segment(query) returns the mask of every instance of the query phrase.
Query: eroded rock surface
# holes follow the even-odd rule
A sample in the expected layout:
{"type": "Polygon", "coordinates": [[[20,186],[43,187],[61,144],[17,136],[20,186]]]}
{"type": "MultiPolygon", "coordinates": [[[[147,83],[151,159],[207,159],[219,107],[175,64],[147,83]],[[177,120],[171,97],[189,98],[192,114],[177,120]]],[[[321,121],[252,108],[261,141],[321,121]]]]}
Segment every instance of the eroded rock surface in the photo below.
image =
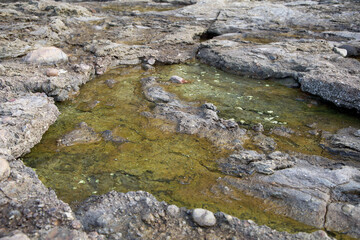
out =
{"type": "Polygon", "coordinates": [[[183,102],[177,99],[174,95],[167,92],[159,85],[153,77],[141,79],[143,92],[146,98],[150,101],[154,102],[156,106],[150,116],[157,118],[169,120],[175,123],[177,132],[189,134],[194,134],[208,139],[218,147],[234,149],[242,148],[243,140],[247,138],[245,129],[241,129],[235,121],[231,120],[226,120],[218,117],[215,106],[210,103],[205,103],[199,107],[192,103],[183,102]]]}
{"type": "Polygon", "coordinates": [[[214,214],[203,209],[188,210],[185,208],[177,208],[176,206],[157,201],[151,194],[142,191],[125,193],[112,192],[98,197],[93,197],[84,202],[76,212],[77,216],[83,224],[85,230],[89,232],[93,231],[97,231],[108,238],[141,239],[191,239],[195,238],[200,239],[228,239],[232,238],[245,239],[316,239],[330,239],[324,232],[320,231],[309,234],[300,233],[296,234],[281,233],[273,230],[265,226],[259,226],[250,221],[244,221],[220,212],[214,214]],[[194,220],[194,211],[197,219],[197,211],[201,216],[205,215],[208,216],[207,227],[199,227],[194,220]]]}

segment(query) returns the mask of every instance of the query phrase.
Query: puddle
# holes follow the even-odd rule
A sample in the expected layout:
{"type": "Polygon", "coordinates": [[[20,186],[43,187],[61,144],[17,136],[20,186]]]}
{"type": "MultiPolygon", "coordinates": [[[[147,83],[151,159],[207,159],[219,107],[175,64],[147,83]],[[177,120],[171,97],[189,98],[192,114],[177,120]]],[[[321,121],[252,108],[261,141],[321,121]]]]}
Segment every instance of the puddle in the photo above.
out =
{"type": "MultiPolygon", "coordinates": [[[[151,109],[152,105],[145,100],[141,92],[139,80],[145,76],[139,67],[115,69],[83,86],[80,95],[74,100],[58,104],[61,114],[59,118],[43,137],[41,143],[34,147],[31,153],[24,157],[24,162],[35,169],[43,183],[55,190],[60,198],[74,206],[89,196],[102,194],[112,190],[123,192],[138,190],[148,191],[153,194],[160,200],[190,208],[200,207],[216,211],[222,211],[243,219],[252,219],[259,224],[264,224],[281,231],[313,231],[313,228],[284,217],[272,214],[270,209],[275,207],[256,199],[245,196],[239,192],[228,190],[217,185],[217,179],[224,176],[217,170],[216,159],[230,154],[213,147],[208,141],[192,136],[165,132],[160,129],[169,124],[161,120],[144,118],[140,113],[151,109]],[[125,138],[130,141],[120,145],[103,141],[90,144],[82,144],[69,147],[58,147],[55,141],[76,127],[77,123],[84,121],[98,132],[109,130],[113,131],[113,135],[125,138]],[[116,83],[112,89],[103,84],[106,79],[114,79],[116,83]]],[[[316,139],[309,138],[305,132],[310,129],[305,125],[316,122],[322,130],[333,131],[350,125],[360,127],[358,120],[354,117],[342,114],[297,89],[288,88],[275,81],[259,81],[228,74],[214,68],[196,62],[186,64],[167,66],[159,66],[154,74],[164,81],[173,75],[180,75],[191,82],[187,85],[167,85],[167,89],[186,101],[211,102],[218,106],[221,116],[225,118],[233,118],[245,127],[261,122],[267,130],[277,125],[290,127],[302,134],[290,139],[296,143],[296,147],[286,143],[279,144],[281,149],[299,150],[310,153],[321,153],[316,143],[316,139]]]]}

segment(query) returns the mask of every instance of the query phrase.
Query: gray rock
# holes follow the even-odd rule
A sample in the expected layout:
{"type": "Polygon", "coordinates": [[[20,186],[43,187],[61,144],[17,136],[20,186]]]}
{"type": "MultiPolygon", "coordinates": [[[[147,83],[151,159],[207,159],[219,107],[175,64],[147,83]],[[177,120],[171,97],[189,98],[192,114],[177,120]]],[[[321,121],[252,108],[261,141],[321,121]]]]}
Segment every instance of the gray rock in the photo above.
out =
{"type": "Polygon", "coordinates": [[[322,138],[320,145],[325,149],[334,154],[338,154],[347,158],[350,158],[355,160],[360,161],[360,137],[358,133],[360,130],[350,127],[348,128],[341,129],[335,134],[323,133],[322,138]]]}
{"type": "Polygon", "coordinates": [[[206,227],[211,227],[215,225],[216,223],[216,219],[213,213],[212,212],[205,209],[198,208],[193,210],[192,215],[194,222],[196,222],[199,226],[206,227]]]}
{"type": "Polygon", "coordinates": [[[30,238],[26,235],[23,233],[15,233],[14,235],[0,238],[0,240],[30,240],[30,238]]]}
{"type": "Polygon", "coordinates": [[[10,167],[6,159],[0,156],[0,181],[2,181],[2,180],[7,178],[10,174],[10,167]]]}
{"type": "Polygon", "coordinates": [[[105,141],[109,141],[117,144],[123,144],[121,143],[130,142],[126,139],[118,136],[113,136],[113,135],[112,131],[108,130],[107,130],[103,132],[102,133],[102,137],[103,137],[105,141]]]}
{"type": "Polygon", "coordinates": [[[344,45],[342,45],[337,48],[341,49],[345,49],[347,51],[347,55],[345,56],[352,57],[359,56],[360,53],[359,53],[358,49],[354,46],[346,44],[344,45]]]}
{"type": "Polygon", "coordinates": [[[82,122],[77,125],[76,129],[65,135],[59,139],[57,141],[58,145],[61,146],[71,146],[76,144],[93,143],[97,142],[101,140],[101,137],[90,127],[84,122],[82,122]]]}
{"type": "Polygon", "coordinates": [[[68,61],[68,57],[61,49],[54,47],[42,47],[29,53],[25,56],[24,60],[29,63],[44,64],[52,64],[60,62],[64,62],[68,61]]]}
{"type": "Polygon", "coordinates": [[[148,100],[157,103],[151,116],[157,118],[169,120],[175,124],[176,131],[180,133],[195,134],[201,137],[205,137],[219,147],[233,149],[242,148],[241,144],[246,137],[246,130],[240,129],[236,122],[219,118],[216,112],[216,108],[213,104],[207,103],[199,107],[194,106],[194,103],[188,103],[180,101],[174,95],[167,92],[156,82],[154,77],[149,77],[141,80],[143,92],[145,96],[148,100]]]}
{"type": "Polygon", "coordinates": [[[360,77],[360,62],[356,60],[348,58],[341,58],[334,56],[332,49],[329,43],[322,41],[302,40],[249,46],[248,44],[225,40],[215,40],[215,39],[202,44],[198,53],[198,58],[204,62],[222,69],[228,71],[241,75],[246,75],[262,79],[273,78],[295,78],[300,84],[302,90],[321,97],[326,100],[333,102],[338,106],[360,110],[360,77]],[[278,56],[274,62],[268,58],[269,54],[278,56]]]}

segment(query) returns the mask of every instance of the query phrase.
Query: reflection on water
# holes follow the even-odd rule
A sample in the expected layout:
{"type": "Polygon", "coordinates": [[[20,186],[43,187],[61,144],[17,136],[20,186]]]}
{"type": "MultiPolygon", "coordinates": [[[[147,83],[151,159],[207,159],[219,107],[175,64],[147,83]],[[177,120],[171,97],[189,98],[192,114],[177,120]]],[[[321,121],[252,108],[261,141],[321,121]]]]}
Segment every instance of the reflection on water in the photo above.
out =
{"type": "MultiPolygon", "coordinates": [[[[57,105],[62,113],[57,121],[44,136],[41,142],[24,159],[27,164],[34,168],[45,185],[54,189],[60,198],[69,203],[75,204],[93,194],[102,194],[112,190],[123,192],[134,190],[144,190],[153,194],[160,200],[191,208],[200,207],[216,211],[222,211],[243,219],[252,219],[261,224],[265,224],[279,230],[296,231],[309,231],[313,229],[290,219],[272,214],[269,210],[274,207],[217,184],[217,179],[224,176],[217,170],[216,159],[230,154],[214,147],[206,140],[191,136],[163,131],[164,126],[170,124],[161,120],[144,118],[140,113],[151,109],[152,105],[145,100],[141,92],[139,80],[146,75],[139,67],[115,69],[82,87],[80,95],[74,100],[57,105]],[[121,144],[103,141],[90,144],[82,144],[69,147],[60,147],[56,145],[56,140],[75,128],[76,124],[83,121],[99,132],[111,130],[114,136],[126,138],[129,142],[121,144]],[[116,81],[111,89],[104,82],[110,78],[116,81]]],[[[308,125],[315,122],[320,130],[334,131],[338,128],[351,126],[360,127],[357,118],[341,114],[298,90],[286,87],[275,81],[261,81],[248,79],[224,73],[219,70],[195,62],[187,64],[168,66],[159,66],[154,74],[163,82],[173,75],[180,75],[191,82],[187,85],[164,85],[168,90],[177,94],[180,98],[201,103],[207,101],[216,104],[223,118],[233,118],[247,128],[256,123],[261,123],[268,129],[277,126],[287,126],[298,132],[289,140],[292,144],[284,143],[278,145],[283,149],[297,150],[320,153],[316,137],[308,137],[308,125]]]]}

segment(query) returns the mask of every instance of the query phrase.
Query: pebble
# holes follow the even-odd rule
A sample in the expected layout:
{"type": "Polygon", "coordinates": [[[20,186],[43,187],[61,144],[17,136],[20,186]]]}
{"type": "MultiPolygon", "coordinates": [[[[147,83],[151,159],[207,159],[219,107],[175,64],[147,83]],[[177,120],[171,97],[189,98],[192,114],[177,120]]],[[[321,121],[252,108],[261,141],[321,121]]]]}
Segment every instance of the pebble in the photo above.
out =
{"type": "Polygon", "coordinates": [[[334,52],[339,54],[344,57],[348,56],[347,55],[347,50],[342,48],[335,47],[334,50],[334,52]]]}
{"type": "Polygon", "coordinates": [[[172,76],[169,80],[170,82],[175,83],[182,84],[187,83],[187,81],[181,77],[177,76],[172,76]]]}
{"type": "Polygon", "coordinates": [[[1,181],[7,178],[10,174],[10,167],[6,159],[0,157],[0,181],[1,181]]]}
{"type": "Polygon", "coordinates": [[[210,227],[215,225],[216,223],[216,219],[213,213],[212,212],[205,209],[198,208],[193,210],[192,215],[194,222],[203,227],[210,227]]]}
{"type": "Polygon", "coordinates": [[[50,68],[46,70],[46,74],[48,77],[52,77],[57,76],[59,75],[59,71],[58,70],[53,68],[50,68]]]}

